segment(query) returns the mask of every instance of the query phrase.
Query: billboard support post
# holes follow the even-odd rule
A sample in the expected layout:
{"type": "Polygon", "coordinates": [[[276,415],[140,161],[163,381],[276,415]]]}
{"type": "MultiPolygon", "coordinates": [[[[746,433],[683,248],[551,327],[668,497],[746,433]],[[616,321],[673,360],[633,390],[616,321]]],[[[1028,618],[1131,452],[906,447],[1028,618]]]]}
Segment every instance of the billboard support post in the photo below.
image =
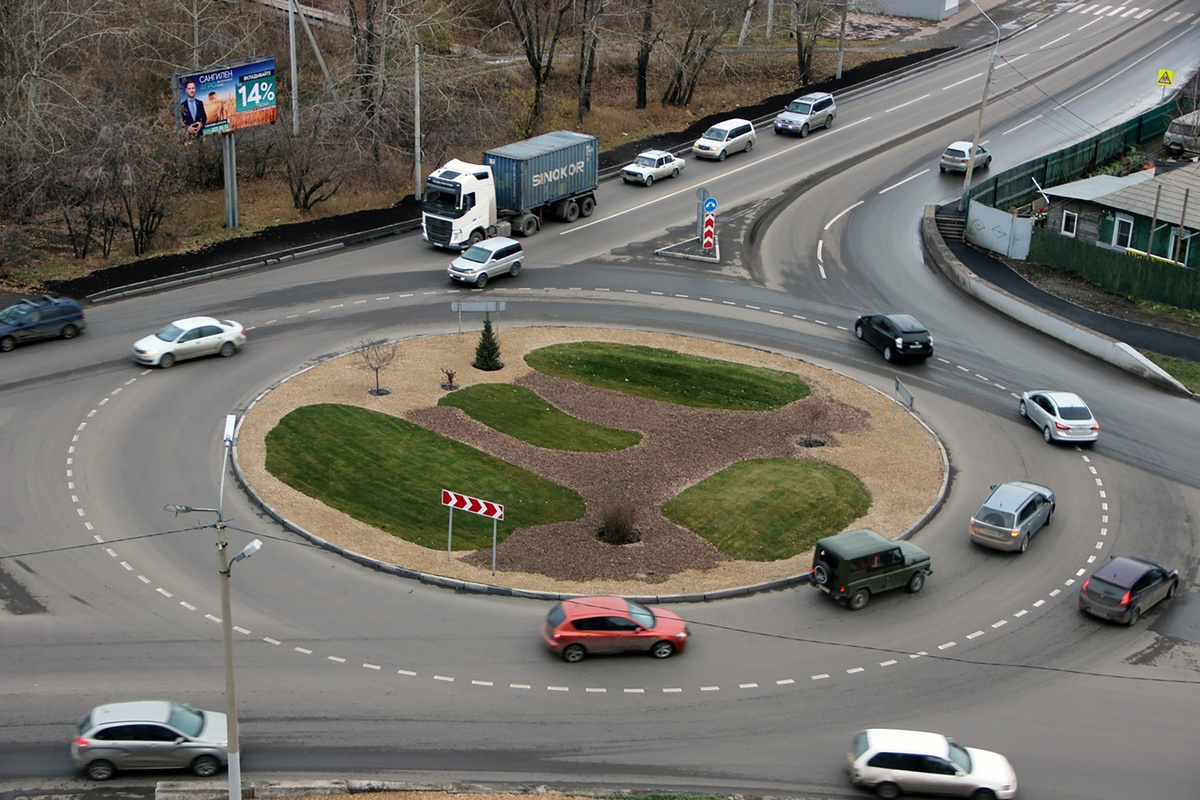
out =
{"type": "Polygon", "coordinates": [[[231,230],[237,228],[239,224],[237,189],[236,154],[235,140],[233,133],[227,133],[221,136],[222,142],[226,215],[226,228],[231,230]]]}

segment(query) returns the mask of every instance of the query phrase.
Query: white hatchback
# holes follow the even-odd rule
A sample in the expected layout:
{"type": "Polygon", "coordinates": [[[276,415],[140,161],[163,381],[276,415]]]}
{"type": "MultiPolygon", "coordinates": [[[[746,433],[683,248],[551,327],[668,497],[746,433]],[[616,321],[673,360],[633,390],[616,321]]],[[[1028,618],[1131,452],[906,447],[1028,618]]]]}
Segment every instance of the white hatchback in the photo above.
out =
{"type": "Polygon", "coordinates": [[[849,755],[849,770],[851,783],[874,790],[879,797],[891,800],[903,793],[930,794],[967,797],[977,800],[1009,800],[1017,795],[1017,778],[1011,765],[1004,756],[994,752],[960,745],[940,733],[891,729],[867,729],[855,735],[849,755]]]}

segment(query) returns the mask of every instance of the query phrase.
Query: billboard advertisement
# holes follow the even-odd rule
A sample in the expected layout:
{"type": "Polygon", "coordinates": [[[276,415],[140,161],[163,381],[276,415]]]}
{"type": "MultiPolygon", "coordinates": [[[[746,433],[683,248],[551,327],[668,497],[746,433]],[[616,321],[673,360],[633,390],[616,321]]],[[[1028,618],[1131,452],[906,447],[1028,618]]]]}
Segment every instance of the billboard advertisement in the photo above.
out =
{"type": "Polygon", "coordinates": [[[176,114],[185,133],[197,139],[209,134],[224,133],[261,124],[276,122],[276,97],[275,59],[270,57],[225,67],[211,68],[195,73],[176,73],[176,114]]]}

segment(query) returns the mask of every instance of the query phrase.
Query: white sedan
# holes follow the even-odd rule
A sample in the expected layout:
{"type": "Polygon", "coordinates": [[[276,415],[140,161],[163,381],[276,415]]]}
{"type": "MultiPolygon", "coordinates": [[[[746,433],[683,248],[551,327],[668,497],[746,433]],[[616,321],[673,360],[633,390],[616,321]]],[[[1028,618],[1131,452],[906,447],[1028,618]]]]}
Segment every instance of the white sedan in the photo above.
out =
{"type": "Polygon", "coordinates": [[[639,154],[633,163],[623,168],[621,174],[623,182],[631,182],[642,183],[646,186],[651,186],[655,180],[670,177],[677,177],[685,166],[684,160],[678,158],[669,152],[661,150],[648,150],[639,154]]]}
{"type": "Polygon", "coordinates": [[[174,365],[176,361],[208,355],[217,354],[223,357],[230,357],[246,342],[244,327],[237,322],[209,317],[194,317],[173,322],[155,334],[139,340],[133,347],[133,358],[137,363],[168,368],[174,365]]]}

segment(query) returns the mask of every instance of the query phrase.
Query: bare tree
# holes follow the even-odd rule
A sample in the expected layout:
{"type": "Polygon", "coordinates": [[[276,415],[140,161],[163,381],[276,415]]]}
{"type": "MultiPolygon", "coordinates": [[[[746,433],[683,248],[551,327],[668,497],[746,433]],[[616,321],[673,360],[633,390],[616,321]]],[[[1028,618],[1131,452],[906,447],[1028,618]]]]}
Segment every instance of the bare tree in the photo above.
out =
{"type": "Polygon", "coordinates": [[[738,16],[738,6],[728,0],[677,0],[672,15],[680,32],[678,39],[666,39],[666,45],[674,60],[674,67],[661,101],[667,105],[686,106],[690,103],[705,66],[717,46],[731,28],[738,16]]]}
{"type": "Polygon", "coordinates": [[[580,0],[581,7],[580,50],[578,77],[578,88],[577,121],[582,124],[585,114],[591,110],[592,93],[597,61],[597,49],[600,38],[601,21],[606,13],[608,0],[580,0]]]}
{"type": "Polygon", "coordinates": [[[552,71],[555,52],[559,41],[567,27],[567,14],[575,0],[504,0],[504,6],[512,23],[516,28],[532,77],[534,94],[525,128],[526,135],[532,134],[544,111],[545,88],[552,71]]]}
{"type": "Polygon", "coordinates": [[[382,340],[371,341],[363,339],[357,352],[362,359],[366,368],[372,370],[375,375],[375,388],[367,391],[374,396],[385,396],[391,391],[380,387],[380,373],[392,365],[398,355],[398,343],[382,340]]]}
{"type": "Polygon", "coordinates": [[[115,145],[110,160],[113,175],[111,186],[123,213],[123,223],[130,233],[135,257],[149,252],[152,239],[171,210],[171,203],[176,196],[182,145],[166,121],[155,124],[153,118],[139,119],[134,118],[113,127],[112,135],[115,145]]]}
{"type": "Polygon", "coordinates": [[[661,37],[661,32],[655,28],[655,0],[642,0],[640,13],[641,17],[641,28],[637,38],[638,48],[636,59],[635,82],[635,105],[637,109],[645,109],[647,105],[647,79],[651,54],[655,44],[661,37]]]}
{"type": "Polygon", "coordinates": [[[804,447],[818,447],[825,444],[824,440],[819,438],[819,434],[825,434],[825,424],[832,412],[832,400],[826,396],[813,395],[804,400],[798,407],[797,420],[804,432],[798,443],[804,447]]]}
{"type": "Polygon", "coordinates": [[[792,0],[792,32],[796,42],[797,60],[797,73],[798,85],[802,86],[812,81],[812,66],[819,33],[828,21],[838,14],[841,6],[836,0],[792,0]]]}
{"type": "Polygon", "coordinates": [[[295,209],[307,211],[337,194],[350,171],[351,164],[347,163],[348,151],[342,151],[328,138],[338,126],[332,119],[334,111],[329,104],[317,106],[307,117],[299,136],[292,136],[290,127],[278,126],[274,131],[278,151],[295,209]]]}

